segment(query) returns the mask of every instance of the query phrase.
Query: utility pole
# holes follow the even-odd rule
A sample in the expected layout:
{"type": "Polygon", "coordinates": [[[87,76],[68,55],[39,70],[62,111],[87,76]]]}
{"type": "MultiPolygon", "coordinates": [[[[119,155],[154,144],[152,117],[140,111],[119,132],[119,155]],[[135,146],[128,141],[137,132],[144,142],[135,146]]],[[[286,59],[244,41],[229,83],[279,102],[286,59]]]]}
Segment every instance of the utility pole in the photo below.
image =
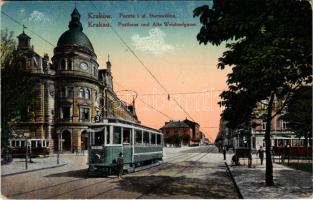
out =
{"type": "Polygon", "coordinates": [[[29,169],[28,168],[28,144],[26,139],[25,141],[26,145],[26,149],[25,162],[25,170],[29,169]]]}
{"type": "Polygon", "coordinates": [[[60,132],[58,129],[57,133],[58,137],[58,143],[57,156],[57,165],[59,165],[59,161],[60,147],[60,142],[61,144],[60,137],[60,132]]]}

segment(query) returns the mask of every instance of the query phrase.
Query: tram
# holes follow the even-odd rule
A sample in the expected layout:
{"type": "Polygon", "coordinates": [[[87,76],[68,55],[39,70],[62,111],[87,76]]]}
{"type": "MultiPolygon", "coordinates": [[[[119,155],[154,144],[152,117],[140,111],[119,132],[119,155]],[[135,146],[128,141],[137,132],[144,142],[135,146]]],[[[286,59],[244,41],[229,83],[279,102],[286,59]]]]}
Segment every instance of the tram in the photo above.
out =
{"type": "Polygon", "coordinates": [[[26,152],[27,146],[31,148],[30,155],[28,156],[34,157],[41,156],[39,155],[47,156],[50,154],[49,141],[50,140],[44,139],[33,139],[19,138],[17,139],[10,139],[9,141],[9,145],[10,153],[11,151],[13,157],[24,157],[26,156],[26,152]]]}
{"type": "Polygon", "coordinates": [[[135,171],[136,168],[155,163],[162,160],[163,156],[163,134],[158,130],[154,129],[135,123],[118,119],[106,119],[106,121],[100,126],[89,129],[88,133],[88,175],[110,174],[113,173],[116,166],[116,162],[120,152],[122,152],[124,156],[124,170],[131,172],[135,171]]]}

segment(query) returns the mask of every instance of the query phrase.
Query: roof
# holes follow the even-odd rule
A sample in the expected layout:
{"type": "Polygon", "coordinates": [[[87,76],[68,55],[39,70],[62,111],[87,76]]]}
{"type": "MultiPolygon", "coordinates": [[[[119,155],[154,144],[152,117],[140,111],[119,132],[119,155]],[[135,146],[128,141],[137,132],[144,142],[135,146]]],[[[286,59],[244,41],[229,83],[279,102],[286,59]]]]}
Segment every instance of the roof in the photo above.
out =
{"type": "Polygon", "coordinates": [[[93,52],[94,52],[94,50],[92,44],[87,36],[82,32],[83,30],[82,24],[80,22],[80,15],[77,10],[76,7],[71,15],[71,20],[69,23],[69,30],[65,31],[61,36],[58,41],[57,46],[77,45],[88,49],[93,52]]]}
{"type": "Polygon", "coordinates": [[[190,128],[187,124],[182,121],[168,121],[170,122],[166,122],[164,126],[161,128],[190,128]]]}
{"type": "Polygon", "coordinates": [[[24,38],[31,39],[28,35],[24,33],[24,30],[23,33],[22,33],[16,37],[20,38],[24,38]]]}

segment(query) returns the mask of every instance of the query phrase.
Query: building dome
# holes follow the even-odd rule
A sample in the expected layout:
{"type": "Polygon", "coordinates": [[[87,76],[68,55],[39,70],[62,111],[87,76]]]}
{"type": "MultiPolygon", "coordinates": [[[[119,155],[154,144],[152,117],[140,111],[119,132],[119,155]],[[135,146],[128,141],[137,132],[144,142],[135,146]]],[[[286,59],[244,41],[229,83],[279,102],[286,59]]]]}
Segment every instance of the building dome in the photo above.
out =
{"type": "Polygon", "coordinates": [[[58,41],[57,46],[77,45],[87,48],[91,51],[94,52],[93,46],[88,38],[82,31],[78,30],[71,29],[69,30],[68,30],[62,34],[58,41]]]}
{"type": "Polygon", "coordinates": [[[94,52],[93,46],[92,45],[88,37],[82,32],[83,30],[82,24],[80,22],[80,15],[77,9],[75,8],[72,13],[71,16],[71,20],[68,26],[69,28],[69,30],[68,30],[62,34],[57,43],[58,48],[59,47],[62,46],[73,45],[77,45],[81,47],[86,48],[93,52],[94,52]]]}

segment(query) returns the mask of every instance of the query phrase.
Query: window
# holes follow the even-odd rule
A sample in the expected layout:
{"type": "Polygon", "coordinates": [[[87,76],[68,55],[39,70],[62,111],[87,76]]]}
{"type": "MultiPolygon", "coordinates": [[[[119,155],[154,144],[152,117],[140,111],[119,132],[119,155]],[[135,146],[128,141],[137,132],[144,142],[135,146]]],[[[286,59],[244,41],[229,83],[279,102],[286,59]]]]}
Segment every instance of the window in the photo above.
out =
{"type": "Polygon", "coordinates": [[[70,58],[68,61],[68,70],[72,70],[72,60],[70,58]]]}
{"type": "Polygon", "coordinates": [[[67,97],[72,98],[74,97],[74,88],[72,87],[68,87],[67,90],[67,97]]]}
{"type": "Polygon", "coordinates": [[[80,96],[80,98],[89,99],[91,98],[91,93],[90,89],[84,88],[80,88],[79,98],[80,96]]]}
{"type": "Polygon", "coordinates": [[[79,97],[84,98],[85,96],[85,90],[82,88],[80,88],[80,90],[79,97]]]}
{"type": "Polygon", "coordinates": [[[64,59],[61,61],[61,70],[65,70],[66,68],[66,63],[64,59]]]}
{"type": "Polygon", "coordinates": [[[266,129],[266,125],[267,123],[266,122],[262,122],[262,130],[265,130],[266,129]]]}
{"type": "Polygon", "coordinates": [[[42,146],[42,141],[40,139],[38,142],[38,147],[41,148],[42,146]]]}
{"type": "Polygon", "coordinates": [[[143,138],[143,143],[145,144],[149,144],[150,143],[149,138],[149,132],[144,131],[143,138]]]}
{"type": "Polygon", "coordinates": [[[161,135],[159,134],[157,134],[157,144],[161,144],[161,135]]]}
{"type": "Polygon", "coordinates": [[[131,142],[131,129],[125,128],[123,128],[123,144],[130,144],[131,142]]]}
{"type": "Polygon", "coordinates": [[[142,131],[141,130],[137,130],[135,131],[136,135],[136,143],[138,144],[142,144],[142,131]]]}
{"type": "Polygon", "coordinates": [[[62,107],[61,116],[60,118],[63,119],[70,119],[71,115],[70,117],[70,105],[67,105],[62,107]]]}
{"type": "Polygon", "coordinates": [[[26,145],[25,146],[25,141],[21,141],[21,147],[25,147],[26,145]]]}
{"type": "Polygon", "coordinates": [[[36,147],[36,141],[31,141],[31,147],[34,148],[36,147]]]}
{"type": "Polygon", "coordinates": [[[152,133],[151,134],[151,144],[156,144],[156,134],[152,133]]]}
{"type": "Polygon", "coordinates": [[[95,144],[96,146],[100,146],[104,144],[104,135],[103,131],[98,131],[100,132],[95,132],[95,144]]]}
{"type": "Polygon", "coordinates": [[[85,89],[85,99],[90,99],[90,90],[89,89],[85,89]]]}
{"type": "Polygon", "coordinates": [[[288,122],[282,120],[281,123],[281,129],[284,130],[288,129],[288,122]]]}
{"type": "Polygon", "coordinates": [[[90,110],[89,108],[80,108],[80,119],[83,121],[89,121],[89,118],[90,114],[89,116],[90,110]]]}
{"type": "Polygon", "coordinates": [[[113,130],[113,144],[121,144],[121,127],[114,127],[113,130]]]}
{"type": "Polygon", "coordinates": [[[110,128],[108,127],[106,127],[106,135],[107,133],[106,138],[106,144],[111,144],[111,139],[110,132],[110,128]]]}

